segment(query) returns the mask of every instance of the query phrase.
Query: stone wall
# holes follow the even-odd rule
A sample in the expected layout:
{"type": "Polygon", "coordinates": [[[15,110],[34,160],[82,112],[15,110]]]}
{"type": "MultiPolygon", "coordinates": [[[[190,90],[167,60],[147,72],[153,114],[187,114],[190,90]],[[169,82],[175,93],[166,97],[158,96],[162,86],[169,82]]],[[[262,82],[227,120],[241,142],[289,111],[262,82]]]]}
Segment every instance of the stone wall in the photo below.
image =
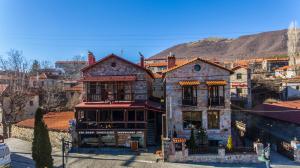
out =
{"type": "MultiPolygon", "coordinates": [[[[34,129],[30,128],[21,127],[14,125],[12,127],[12,137],[28,141],[32,142],[33,138],[33,130],[34,129]]],[[[66,132],[54,131],[49,131],[49,135],[51,143],[53,147],[60,148],[61,146],[61,139],[63,138],[68,141],[72,141],[71,136],[70,134],[66,132]]]]}
{"type": "Polygon", "coordinates": [[[230,96],[230,72],[216,66],[198,60],[172,71],[167,73],[165,78],[166,88],[166,108],[167,112],[169,135],[172,131],[174,127],[179,137],[184,137],[188,139],[190,135],[190,129],[184,129],[183,126],[182,111],[202,111],[202,127],[206,129],[208,136],[209,140],[220,140],[224,145],[226,142],[228,137],[231,133],[231,119],[230,96]],[[217,107],[208,107],[208,88],[205,82],[211,80],[223,80],[227,81],[227,85],[225,85],[225,107],[221,106],[217,107]],[[201,84],[197,86],[197,106],[182,106],[182,88],[178,83],[185,80],[197,80],[201,82],[201,84]],[[207,111],[216,110],[220,112],[220,129],[208,129],[207,111]],[[195,71],[194,68],[195,64],[199,64],[201,67],[201,71],[195,71]]]}
{"type": "Polygon", "coordinates": [[[187,161],[194,162],[202,162],[213,163],[211,162],[218,163],[258,163],[258,156],[254,153],[252,154],[226,154],[223,157],[219,155],[207,154],[201,154],[189,155],[187,159],[187,161]]]}
{"type": "Polygon", "coordinates": [[[83,76],[95,76],[93,77],[100,76],[117,76],[132,75],[136,75],[137,79],[135,80],[133,84],[133,88],[134,96],[135,100],[147,100],[149,95],[149,90],[152,86],[151,85],[153,80],[147,72],[141,68],[136,67],[129,63],[117,58],[118,57],[112,57],[110,58],[105,60],[99,63],[98,63],[93,67],[83,72],[83,76]],[[115,66],[111,66],[114,62],[115,66]]]}

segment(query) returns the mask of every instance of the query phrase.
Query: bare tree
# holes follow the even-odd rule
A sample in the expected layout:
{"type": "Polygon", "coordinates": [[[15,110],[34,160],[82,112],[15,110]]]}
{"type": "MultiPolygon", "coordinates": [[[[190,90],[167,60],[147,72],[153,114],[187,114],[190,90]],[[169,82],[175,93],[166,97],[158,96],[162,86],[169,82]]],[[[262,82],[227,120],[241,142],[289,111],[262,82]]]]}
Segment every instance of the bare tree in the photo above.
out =
{"type": "Polygon", "coordinates": [[[0,63],[1,69],[5,75],[8,79],[5,83],[9,86],[1,96],[3,114],[2,115],[3,133],[6,138],[8,134],[7,129],[9,127],[9,135],[10,137],[11,125],[12,123],[16,122],[18,117],[19,117],[24,113],[26,105],[32,97],[29,87],[28,80],[28,64],[23,55],[21,51],[15,50],[13,49],[8,52],[8,58],[0,57],[0,63]]]}
{"type": "Polygon", "coordinates": [[[55,81],[51,84],[47,83],[39,88],[40,102],[41,106],[45,111],[46,113],[52,111],[57,111],[61,110],[61,106],[62,107],[66,104],[65,95],[64,95],[62,83],[58,82],[60,81],[59,80],[55,81]]]}

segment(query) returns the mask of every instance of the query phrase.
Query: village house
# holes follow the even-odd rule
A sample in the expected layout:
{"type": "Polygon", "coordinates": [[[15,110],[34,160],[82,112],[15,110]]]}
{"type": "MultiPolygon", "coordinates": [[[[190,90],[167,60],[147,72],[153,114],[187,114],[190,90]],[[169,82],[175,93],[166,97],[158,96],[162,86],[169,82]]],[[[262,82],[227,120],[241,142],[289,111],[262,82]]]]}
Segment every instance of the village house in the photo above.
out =
{"type": "MultiPolygon", "coordinates": [[[[168,61],[167,59],[163,59],[153,60],[146,59],[145,62],[145,68],[149,69],[150,70],[154,73],[160,73],[165,70],[167,69],[168,61]]],[[[179,65],[181,64],[190,61],[187,59],[176,59],[175,61],[175,65],[179,65]]],[[[172,54],[171,52],[170,54],[172,54]]]]}
{"type": "Polygon", "coordinates": [[[280,92],[281,90],[283,100],[287,100],[298,99],[300,98],[300,77],[298,76],[295,77],[282,80],[280,86],[280,92]]]}
{"type": "Polygon", "coordinates": [[[64,76],[67,78],[74,79],[79,79],[80,77],[80,69],[85,68],[83,67],[87,66],[87,61],[78,60],[75,60],[71,61],[56,61],[55,64],[55,68],[58,69],[62,70],[64,72],[64,76]]]}
{"type": "Polygon", "coordinates": [[[251,87],[251,76],[250,69],[244,66],[237,66],[232,69],[233,73],[234,72],[230,77],[230,87],[231,99],[231,103],[244,107],[250,108],[252,106],[251,87]]]}
{"type": "Polygon", "coordinates": [[[128,147],[131,141],[137,141],[139,147],[145,147],[149,145],[153,145],[160,141],[161,129],[162,114],[164,111],[160,103],[150,100],[152,96],[152,85],[154,76],[151,71],[144,68],[144,62],[142,57],[140,65],[133,63],[113,54],[103,58],[96,62],[93,54],[89,51],[88,58],[88,66],[82,69],[82,77],[80,81],[83,82],[83,101],[75,107],[76,127],[78,146],[123,146],[128,147]]]}
{"type": "Polygon", "coordinates": [[[262,68],[264,71],[265,72],[269,73],[269,75],[274,75],[276,69],[289,65],[289,59],[287,58],[267,58],[262,61],[262,68]]]}
{"type": "Polygon", "coordinates": [[[167,129],[168,137],[178,136],[188,139],[190,138],[191,129],[197,130],[203,127],[207,132],[210,147],[211,146],[217,146],[220,144],[225,144],[229,135],[231,135],[231,119],[230,96],[230,76],[233,72],[233,71],[215,63],[199,58],[193,59],[185,63],[179,65],[175,65],[175,56],[168,56],[168,68],[163,74],[165,85],[167,129]]]}
{"type": "Polygon", "coordinates": [[[29,84],[30,88],[45,88],[58,87],[62,87],[63,83],[62,77],[60,73],[56,72],[40,72],[42,73],[38,73],[35,75],[30,76],[29,80],[29,84]]]}
{"type": "Polygon", "coordinates": [[[21,120],[30,118],[34,116],[36,110],[39,106],[39,95],[34,92],[28,92],[28,100],[25,101],[24,106],[18,113],[12,113],[11,110],[11,99],[8,94],[7,92],[9,88],[9,85],[7,84],[0,84],[0,88],[1,106],[0,110],[1,114],[1,119],[3,116],[3,112],[5,112],[7,119],[7,121],[16,122],[21,120]]]}

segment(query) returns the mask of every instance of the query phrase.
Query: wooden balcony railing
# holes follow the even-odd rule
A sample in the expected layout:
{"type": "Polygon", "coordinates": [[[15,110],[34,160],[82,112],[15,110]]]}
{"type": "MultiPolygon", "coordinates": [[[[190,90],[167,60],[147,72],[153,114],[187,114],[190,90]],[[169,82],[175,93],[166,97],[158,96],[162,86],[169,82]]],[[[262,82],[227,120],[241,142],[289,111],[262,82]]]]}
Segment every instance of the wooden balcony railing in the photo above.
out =
{"type": "Polygon", "coordinates": [[[216,106],[224,106],[225,105],[224,98],[225,97],[220,97],[222,96],[218,97],[209,97],[208,100],[208,105],[209,107],[216,106]]]}
{"type": "Polygon", "coordinates": [[[182,105],[197,106],[197,97],[193,97],[189,98],[183,98],[182,101],[182,105]]]}

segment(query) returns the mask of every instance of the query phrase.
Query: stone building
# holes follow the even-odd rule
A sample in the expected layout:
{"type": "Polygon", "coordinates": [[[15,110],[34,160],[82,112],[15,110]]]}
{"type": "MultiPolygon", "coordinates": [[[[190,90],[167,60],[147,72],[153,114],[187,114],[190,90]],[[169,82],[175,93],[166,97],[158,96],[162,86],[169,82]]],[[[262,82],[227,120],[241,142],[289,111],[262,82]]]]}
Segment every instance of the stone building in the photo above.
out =
{"type": "Polygon", "coordinates": [[[155,144],[160,140],[161,130],[161,118],[163,110],[161,104],[150,100],[152,96],[152,85],[154,76],[151,71],[144,68],[142,63],[139,65],[130,62],[116,55],[112,54],[96,62],[93,54],[89,51],[89,65],[82,69],[83,95],[83,99],[81,103],[75,106],[76,125],[76,129],[80,146],[90,145],[103,146],[129,146],[131,140],[139,141],[139,147],[144,147],[155,144]]]}
{"type": "MultiPolygon", "coordinates": [[[[215,146],[219,144],[225,144],[229,135],[231,135],[231,119],[230,96],[230,76],[233,72],[230,70],[215,63],[200,58],[196,58],[180,65],[171,64],[167,70],[163,72],[164,82],[165,80],[166,112],[166,117],[168,137],[173,137],[176,131],[177,137],[183,137],[189,139],[191,131],[191,128],[198,129],[201,127],[206,129],[210,146],[215,146]]],[[[167,59],[176,59],[171,57],[167,59]]]]}
{"type": "Polygon", "coordinates": [[[250,69],[244,66],[237,66],[232,69],[233,73],[234,72],[230,77],[230,88],[231,98],[231,102],[242,107],[246,107],[249,108],[252,106],[251,89],[251,75],[250,69]]]}

